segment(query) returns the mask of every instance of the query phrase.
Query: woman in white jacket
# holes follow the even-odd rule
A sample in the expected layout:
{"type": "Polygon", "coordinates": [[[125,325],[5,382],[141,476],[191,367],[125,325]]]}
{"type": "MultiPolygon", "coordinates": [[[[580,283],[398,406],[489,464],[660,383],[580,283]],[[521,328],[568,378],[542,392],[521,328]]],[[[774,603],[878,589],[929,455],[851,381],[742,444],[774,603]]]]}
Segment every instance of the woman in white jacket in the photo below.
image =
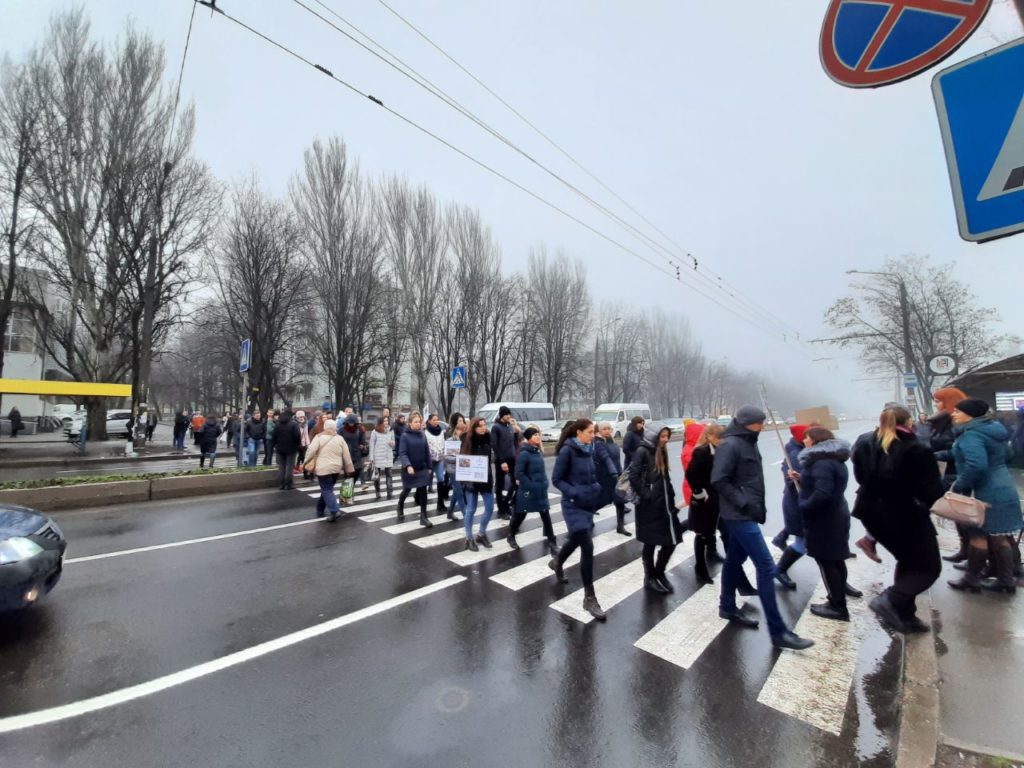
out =
{"type": "Polygon", "coordinates": [[[337,426],[335,420],[326,420],[323,426],[323,431],[313,439],[307,449],[305,469],[317,477],[321,491],[316,507],[318,517],[323,517],[327,511],[329,521],[333,522],[337,520],[341,513],[334,491],[335,484],[341,474],[350,475],[354,474],[355,470],[347,444],[337,433],[337,426]]]}
{"type": "Polygon", "coordinates": [[[376,500],[381,500],[381,488],[380,481],[382,475],[385,479],[387,499],[392,500],[392,469],[394,460],[395,437],[390,425],[390,418],[382,417],[377,423],[370,435],[369,442],[369,455],[374,486],[376,493],[376,500]]]}

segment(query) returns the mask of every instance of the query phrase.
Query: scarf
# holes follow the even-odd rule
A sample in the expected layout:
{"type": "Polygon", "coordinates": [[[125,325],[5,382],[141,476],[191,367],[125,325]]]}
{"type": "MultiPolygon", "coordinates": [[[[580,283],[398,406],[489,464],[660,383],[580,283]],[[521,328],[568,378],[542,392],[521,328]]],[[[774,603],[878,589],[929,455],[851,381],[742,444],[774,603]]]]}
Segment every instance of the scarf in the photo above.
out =
{"type": "Polygon", "coordinates": [[[593,452],[593,443],[587,444],[582,443],[577,437],[574,437],[569,440],[575,447],[581,450],[588,455],[593,452]]]}
{"type": "Polygon", "coordinates": [[[428,423],[426,426],[426,430],[436,437],[442,434],[443,429],[441,425],[442,424],[432,425],[428,423]]]}

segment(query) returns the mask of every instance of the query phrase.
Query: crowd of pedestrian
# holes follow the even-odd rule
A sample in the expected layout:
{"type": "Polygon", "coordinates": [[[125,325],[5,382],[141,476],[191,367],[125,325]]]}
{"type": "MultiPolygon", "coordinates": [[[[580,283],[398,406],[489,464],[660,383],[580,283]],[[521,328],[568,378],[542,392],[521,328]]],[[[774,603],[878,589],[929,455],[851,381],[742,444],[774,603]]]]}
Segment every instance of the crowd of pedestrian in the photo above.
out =
{"type": "Polygon", "coordinates": [[[758,627],[758,620],[737,604],[736,595],[757,597],[774,646],[802,650],[814,643],[793,633],[779,613],[775,589],[796,590],[790,568],[805,555],[816,562],[828,597],[809,609],[826,620],[849,621],[848,600],[864,596],[848,579],[851,516],[859,519],[867,533],[854,543],[868,557],[879,562],[878,544],[897,560],[891,585],[868,604],[884,623],[898,632],[925,632],[930,628],[917,614],[916,598],[935,583],[942,569],[931,509],[948,493],[972,497],[987,506],[984,522],[959,524],[960,550],[946,557],[965,573],[949,585],[956,590],[1015,594],[1020,565],[1021,503],[1007,465],[1016,445],[1024,451],[1024,410],[1014,438],[982,402],[950,387],[935,392],[937,414],[916,424],[907,408],[887,403],[875,428],[850,444],[819,424],[793,424],[783,453],[783,528],[770,540],[782,553],[774,560],[762,532],[768,509],[759,439],[767,417],[761,409],[748,405],[737,410],[729,425],[690,423],[685,428],[681,459],[685,477],[679,497],[670,475],[668,450],[671,428],[634,417],[619,448],[609,424],[583,418],[567,423],[559,438],[549,479],[538,427],[518,425],[508,407],[501,407],[493,423],[455,413],[444,423],[437,414],[392,414],[386,407],[369,432],[350,407],[336,415],[331,411],[253,410],[245,419],[180,412],[174,419],[174,445],[181,449],[189,431],[200,450],[200,466],[212,466],[221,440],[249,465],[278,463],[279,488],[288,490],[297,474],[319,482],[316,514],[336,521],[351,502],[355,484],[374,489],[376,499],[393,499],[396,472],[399,480],[397,519],[402,523],[411,497],[421,527],[430,528],[429,496],[436,494],[435,513],[463,522],[466,550],[493,547],[487,531],[493,515],[510,520],[506,543],[518,550],[517,535],[530,512],[538,514],[556,582],[566,583],[565,562],[578,550],[584,610],[600,621],[607,619],[594,591],[594,517],[604,506],[614,507],[617,533],[632,536],[624,521],[631,505],[642,556],[644,589],[659,596],[675,592],[667,567],[686,530],[694,532],[694,576],[701,585],[714,585],[711,567],[722,563],[719,616],[742,627],[758,627]],[[561,494],[561,509],[568,533],[560,547],[551,522],[549,495],[552,487],[561,494]],[[460,480],[461,456],[483,457],[487,473],[460,480]],[[845,498],[852,472],[858,487],[852,513],[845,498]],[[750,583],[742,567],[747,558],[753,562],[757,586],[750,583]],[[716,546],[720,534],[726,556],[716,546]]]}

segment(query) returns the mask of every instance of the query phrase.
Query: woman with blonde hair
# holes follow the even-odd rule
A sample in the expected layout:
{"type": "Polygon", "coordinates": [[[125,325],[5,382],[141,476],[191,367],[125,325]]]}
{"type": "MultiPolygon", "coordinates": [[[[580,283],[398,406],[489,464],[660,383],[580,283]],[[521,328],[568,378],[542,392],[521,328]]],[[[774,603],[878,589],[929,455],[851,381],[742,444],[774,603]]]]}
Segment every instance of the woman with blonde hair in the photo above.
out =
{"type": "Polygon", "coordinates": [[[697,535],[694,546],[695,558],[695,574],[699,584],[714,584],[708,569],[708,554],[716,548],[715,537],[719,519],[719,496],[710,483],[715,451],[721,441],[724,427],[716,422],[706,425],[697,438],[685,470],[686,483],[691,493],[688,517],[688,528],[697,535]]]}
{"type": "Polygon", "coordinates": [[[354,466],[346,442],[337,433],[336,422],[330,418],[323,422],[323,429],[310,443],[306,451],[305,469],[316,476],[322,493],[316,502],[317,517],[323,517],[326,509],[329,521],[335,522],[341,514],[334,488],[339,476],[343,474],[350,475],[354,473],[354,466]]]}
{"type": "Polygon", "coordinates": [[[852,457],[854,475],[859,485],[852,514],[861,520],[869,534],[893,554],[897,562],[892,586],[871,601],[869,606],[882,621],[898,632],[927,632],[930,628],[916,616],[916,597],[928,589],[942,572],[935,529],[931,521],[930,508],[945,493],[932,450],[917,440],[910,411],[900,406],[893,406],[881,412],[878,429],[856,440],[852,457]]]}

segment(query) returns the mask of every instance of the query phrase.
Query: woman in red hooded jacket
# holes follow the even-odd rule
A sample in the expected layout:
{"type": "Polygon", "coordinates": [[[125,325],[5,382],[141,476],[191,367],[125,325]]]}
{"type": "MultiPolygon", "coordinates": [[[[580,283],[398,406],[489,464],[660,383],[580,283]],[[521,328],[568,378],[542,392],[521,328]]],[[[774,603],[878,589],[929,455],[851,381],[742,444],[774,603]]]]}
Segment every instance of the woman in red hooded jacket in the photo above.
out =
{"type": "MultiPolygon", "coordinates": [[[[686,425],[684,431],[684,442],[681,454],[681,462],[684,473],[684,479],[682,488],[684,504],[687,508],[691,504],[692,496],[692,490],[686,478],[685,473],[690,464],[691,458],[699,440],[705,429],[706,425],[696,422],[686,425]]],[[[706,552],[708,562],[715,563],[724,562],[724,558],[717,551],[716,538],[713,531],[708,538],[706,552]]]]}

